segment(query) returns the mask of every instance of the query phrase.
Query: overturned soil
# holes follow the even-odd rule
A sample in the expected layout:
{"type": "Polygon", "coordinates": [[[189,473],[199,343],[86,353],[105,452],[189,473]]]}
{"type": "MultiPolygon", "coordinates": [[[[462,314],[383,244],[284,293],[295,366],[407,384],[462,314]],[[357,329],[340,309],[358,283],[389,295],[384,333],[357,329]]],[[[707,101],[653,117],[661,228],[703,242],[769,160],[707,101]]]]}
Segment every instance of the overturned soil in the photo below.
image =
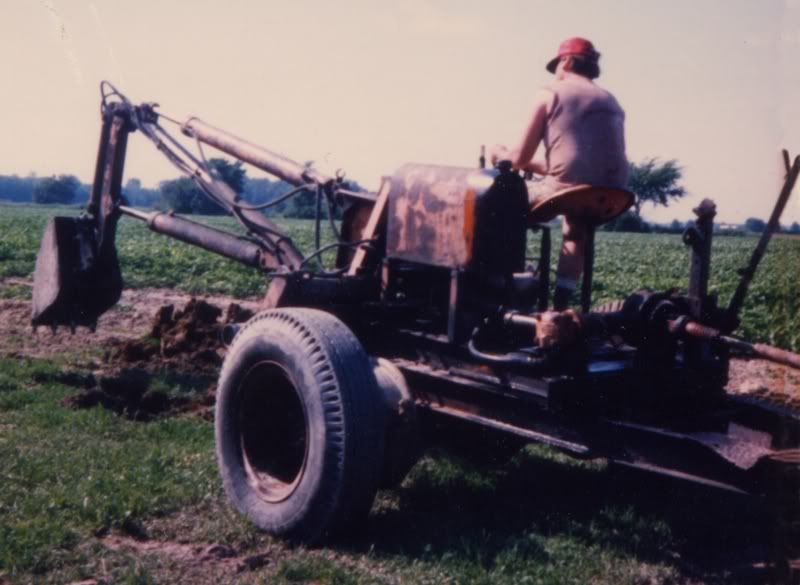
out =
{"type": "Polygon", "coordinates": [[[79,409],[100,406],[133,420],[143,421],[184,412],[194,412],[210,420],[215,400],[215,378],[224,354],[222,332],[226,326],[247,321],[255,312],[236,303],[229,303],[225,310],[202,299],[191,298],[183,307],[176,309],[174,304],[163,305],[156,310],[149,331],[139,337],[122,341],[110,341],[104,357],[104,370],[86,379],[75,373],[62,374],[60,383],[85,387],[81,392],[66,397],[62,402],[63,406],[79,409]],[[159,383],[194,390],[190,393],[177,395],[155,387],[159,383]]]}
{"type": "Polygon", "coordinates": [[[173,304],[163,305],[155,312],[149,332],[140,337],[113,344],[106,353],[106,361],[112,364],[136,364],[147,367],[170,365],[178,369],[200,371],[214,371],[221,365],[224,352],[222,337],[224,326],[246,322],[255,312],[236,303],[230,303],[224,311],[219,307],[201,299],[191,298],[182,309],[177,310],[173,304]]]}
{"type": "Polygon", "coordinates": [[[741,358],[732,360],[727,390],[731,394],[749,397],[781,407],[800,414],[800,370],[762,360],[741,358]]]}
{"type": "MultiPolygon", "coordinates": [[[[33,330],[31,326],[31,301],[27,299],[0,299],[0,356],[24,358],[49,358],[58,357],[75,366],[92,368],[98,366],[103,353],[118,347],[121,343],[146,336],[152,332],[153,317],[165,306],[184,307],[193,297],[220,308],[235,304],[248,311],[256,311],[260,303],[257,299],[242,300],[222,295],[192,295],[169,289],[124,289],[120,301],[110,310],[100,317],[95,333],[81,326],[73,334],[66,328],[60,328],[54,332],[45,326],[33,330]]],[[[15,285],[32,287],[32,279],[14,279],[15,285]]]]}
{"type": "Polygon", "coordinates": [[[132,420],[147,421],[160,417],[192,412],[210,420],[215,400],[215,382],[224,354],[221,332],[225,325],[247,321],[259,307],[256,300],[240,300],[224,296],[208,296],[201,298],[170,290],[141,289],[124,291],[120,303],[100,318],[96,333],[80,327],[74,334],[63,327],[54,332],[46,328],[32,329],[30,325],[31,304],[27,299],[0,299],[0,356],[16,358],[57,358],[65,367],[55,374],[38,374],[33,381],[40,383],[55,382],[77,389],[61,401],[63,406],[77,409],[102,407],[132,420]]]}

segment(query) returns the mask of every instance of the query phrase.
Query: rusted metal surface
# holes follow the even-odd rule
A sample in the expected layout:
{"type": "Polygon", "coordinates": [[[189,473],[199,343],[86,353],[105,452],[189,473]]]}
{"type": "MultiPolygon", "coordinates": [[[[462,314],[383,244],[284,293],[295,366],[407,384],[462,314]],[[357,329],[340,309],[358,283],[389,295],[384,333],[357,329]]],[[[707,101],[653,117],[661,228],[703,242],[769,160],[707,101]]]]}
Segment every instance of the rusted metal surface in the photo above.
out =
{"type": "Polygon", "coordinates": [[[762,343],[753,344],[739,339],[724,335],[720,330],[694,321],[676,321],[669,323],[670,330],[676,334],[684,334],[691,337],[705,339],[750,355],[792,367],[800,369],[800,354],[795,353],[762,343]]]}
{"type": "Polygon", "coordinates": [[[752,354],[772,361],[800,369],[800,355],[792,352],[764,344],[757,343],[752,345],[752,354]]]}
{"type": "Polygon", "coordinates": [[[41,241],[34,272],[34,280],[31,321],[34,326],[43,325],[55,327],[62,325],[74,328],[79,325],[94,329],[98,317],[119,301],[122,289],[122,280],[115,249],[100,257],[95,254],[96,238],[91,220],[78,218],[55,217],[49,221],[41,241]]]}
{"type": "MultiPolygon", "coordinates": [[[[380,236],[379,227],[385,226],[386,220],[386,214],[390,184],[389,180],[384,180],[378,193],[377,200],[369,212],[367,222],[359,229],[360,222],[356,222],[354,217],[347,222],[348,227],[347,234],[343,232],[342,236],[348,238],[348,241],[372,240],[380,236]]],[[[355,276],[364,268],[370,249],[366,244],[361,244],[355,251],[349,264],[347,276],[355,276]]],[[[337,265],[344,265],[342,261],[337,261],[337,265]]],[[[361,217],[368,214],[362,212],[361,217]]]]}
{"type": "Polygon", "coordinates": [[[427,165],[405,165],[391,179],[391,188],[389,194],[389,216],[387,240],[387,252],[389,257],[445,267],[464,267],[470,263],[473,256],[475,198],[488,192],[494,181],[491,171],[478,171],[462,168],[446,168],[427,165]]]}
{"type": "Polygon", "coordinates": [[[98,254],[102,256],[109,253],[113,250],[117,222],[119,215],[116,209],[121,197],[121,188],[127,147],[128,135],[133,129],[129,111],[115,104],[104,108],[103,123],[94,183],[86,211],[95,218],[96,225],[98,254]]]}
{"type": "Polygon", "coordinates": [[[87,210],[89,216],[80,218],[55,218],[49,222],[40,246],[35,269],[32,309],[32,325],[68,326],[73,328],[80,325],[94,328],[98,317],[119,301],[123,286],[114,241],[119,214],[116,208],[120,199],[128,133],[132,130],[127,109],[117,106],[102,108],[103,121],[98,152],[95,181],[87,210]]]}
{"type": "Polygon", "coordinates": [[[510,273],[521,270],[524,264],[525,235],[527,196],[523,183],[517,175],[497,171],[427,165],[405,165],[391,179],[387,241],[387,257],[441,267],[461,269],[465,268],[510,273]]]}

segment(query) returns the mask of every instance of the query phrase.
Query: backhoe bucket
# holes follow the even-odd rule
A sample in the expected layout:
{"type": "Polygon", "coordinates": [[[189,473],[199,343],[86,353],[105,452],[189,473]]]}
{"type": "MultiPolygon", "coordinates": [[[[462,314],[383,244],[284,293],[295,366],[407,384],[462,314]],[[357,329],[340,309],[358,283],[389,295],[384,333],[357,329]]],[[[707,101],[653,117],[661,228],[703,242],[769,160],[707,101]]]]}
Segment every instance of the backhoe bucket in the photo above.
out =
{"type": "Polygon", "coordinates": [[[88,218],[55,217],[50,220],[43,235],[36,263],[34,278],[32,322],[33,326],[48,325],[55,328],[59,325],[66,325],[73,329],[80,325],[94,329],[99,316],[114,305],[120,298],[123,284],[114,245],[106,246],[103,254],[99,253],[94,223],[88,218]]]}

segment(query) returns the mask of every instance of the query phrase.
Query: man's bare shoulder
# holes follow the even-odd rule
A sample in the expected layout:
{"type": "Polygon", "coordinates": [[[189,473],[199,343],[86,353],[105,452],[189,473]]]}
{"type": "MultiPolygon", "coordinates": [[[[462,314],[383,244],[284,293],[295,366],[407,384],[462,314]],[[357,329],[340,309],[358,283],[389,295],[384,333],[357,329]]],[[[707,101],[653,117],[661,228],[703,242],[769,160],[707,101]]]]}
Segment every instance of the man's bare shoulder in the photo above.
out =
{"type": "Polygon", "coordinates": [[[556,92],[551,87],[542,87],[535,92],[533,99],[533,110],[536,111],[543,107],[546,112],[550,112],[553,106],[556,95],[556,92]]]}

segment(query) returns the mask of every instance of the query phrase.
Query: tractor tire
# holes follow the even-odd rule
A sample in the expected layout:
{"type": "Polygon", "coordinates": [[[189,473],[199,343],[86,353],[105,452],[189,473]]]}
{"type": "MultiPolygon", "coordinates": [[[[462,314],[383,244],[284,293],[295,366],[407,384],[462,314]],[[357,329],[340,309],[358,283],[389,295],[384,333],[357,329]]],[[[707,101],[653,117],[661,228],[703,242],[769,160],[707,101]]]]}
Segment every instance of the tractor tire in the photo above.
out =
{"type": "Polygon", "coordinates": [[[356,525],[369,513],[381,474],[384,445],[384,406],[369,358],[353,333],[337,318],[320,310],[292,308],[266,311],[253,317],[237,332],[223,364],[217,392],[215,432],[218,463],[226,494],[235,507],[264,531],[309,545],[356,525]]]}

